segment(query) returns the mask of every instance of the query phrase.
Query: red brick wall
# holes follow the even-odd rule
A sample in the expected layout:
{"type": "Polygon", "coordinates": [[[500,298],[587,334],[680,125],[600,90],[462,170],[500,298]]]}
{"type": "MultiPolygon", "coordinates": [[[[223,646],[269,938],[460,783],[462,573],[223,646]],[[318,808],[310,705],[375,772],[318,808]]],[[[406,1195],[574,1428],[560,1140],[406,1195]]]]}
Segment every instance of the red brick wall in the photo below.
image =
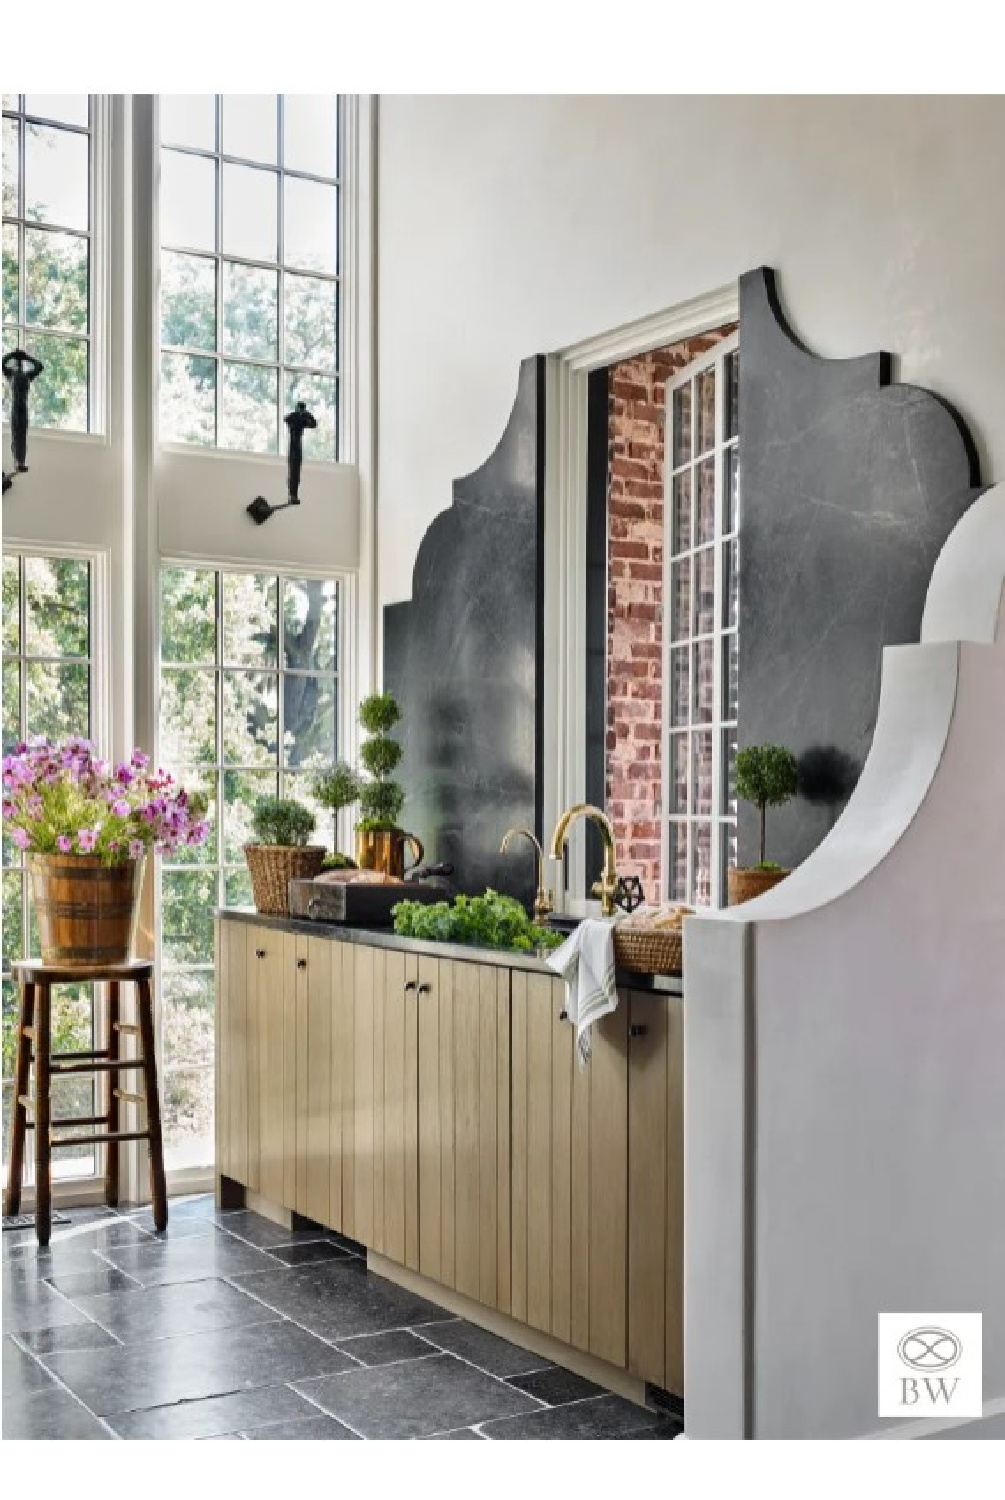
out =
{"type": "Polygon", "coordinates": [[[662,699],[663,497],[665,383],[668,378],[736,329],[730,325],[693,339],[631,358],[610,367],[608,422],[608,571],[606,807],[615,829],[619,873],[640,875],[649,901],[661,895],[660,839],[662,699]]]}

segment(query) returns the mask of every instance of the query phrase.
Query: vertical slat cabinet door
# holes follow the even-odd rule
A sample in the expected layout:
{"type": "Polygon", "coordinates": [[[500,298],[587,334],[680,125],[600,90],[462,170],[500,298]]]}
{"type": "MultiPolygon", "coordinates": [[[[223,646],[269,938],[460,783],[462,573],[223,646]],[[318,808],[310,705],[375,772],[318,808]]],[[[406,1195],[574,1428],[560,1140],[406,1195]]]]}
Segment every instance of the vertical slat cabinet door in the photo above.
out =
{"type": "Polygon", "coordinates": [[[249,937],[261,931],[234,920],[226,924],[228,955],[228,1005],[230,1024],[230,1056],[226,1063],[230,1073],[230,1158],[232,1179],[248,1186],[248,1078],[249,1052],[248,1048],[249,984],[254,978],[254,969],[249,973],[248,959],[249,937]]]}
{"type": "Polygon", "coordinates": [[[551,1010],[552,983],[541,976],[530,976],[527,982],[526,1050],[527,1146],[526,1180],[527,1184],[526,1277],[527,1293],[527,1321],[533,1327],[550,1333],[552,1324],[553,1210],[552,1179],[553,1153],[552,1130],[552,1062],[553,1020],[551,1010]]]}
{"type": "Polygon", "coordinates": [[[405,1261],[405,1051],[406,1016],[415,1017],[415,977],[406,980],[406,960],[411,967],[412,957],[401,952],[381,950],[379,956],[383,979],[382,990],[377,997],[383,1011],[383,1185],[384,1193],[383,1242],[378,1248],[391,1259],[401,1264],[405,1261]],[[410,982],[412,987],[406,995],[406,982],[410,982]]]}
{"type": "Polygon", "coordinates": [[[344,1120],[346,1079],[345,1060],[347,1055],[346,1024],[346,987],[344,973],[344,956],[349,946],[341,942],[332,942],[330,955],[331,1009],[329,1074],[331,1080],[329,1126],[330,1153],[329,1166],[329,1225],[336,1231],[346,1233],[343,1197],[344,1120]]]}
{"type": "Polygon", "coordinates": [[[628,1371],[646,1380],[663,1387],[665,1370],[666,1296],[665,1240],[667,1169],[667,1076],[668,996],[631,992],[626,996],[629,1006],[628,1267],[628,1371]]]}
{"type": "Polygon", "coordinates": [[[353,1237],[369,1247],[374,1247],[374,1163],[375,1149],[374,1116],[374,959],[377,950],[358,944],[353,950],[354,972],[354,1223],[353,1237]]]}
{"type": "Polygon", "coordinates": [[[307,1216],[310,1107],[310,1001],[309,980],[306,956],[302,950],[303,939],[288,933],[287,953],[292,955],[296,1001],[296,1131],[295,1157],[296,1161],[296,1185],[295,1210],[307,1216]]]}
{"type": "Polygon", "coordinates": [[[229,954],[227,938],[228,924],[217,917],[214,924],[215,966],[216,984],[214,1012],[215,1129],[215,1158],[217,1182],[217,1201],[220,1206],[219,1177],[231,1175],[229,1121],[231,1085],[231,1041],[229,1025],[229,997],[230,975],[229,954]]]}
{"type": "MultiPolygon", "coordinates": [[[[440,962],[436,965],[435,996],[437,1000],[439,1047],[438,1066],[439,1084],[440,1239],[441,1271],[439,1279],[449,1287],[456,1287],[456,1110],[454,1053],[455,1049],[455,989],[457,964],[440,962]]],[[[420,1223],[423,1201],[420,1187],[420,1223]]],[[[422,965],[432,962],[424,959],[422,965]]]]}
{"type": "Polygon", "coordinates": [[[453,1059],[454,1084],[455,1262],[455,1288],[478,1301],[481,1289],[481,1267],[479,1227],[480,1197],[480,1071],[479,978],[477,965],[462,962],[454,964],[454,1036],[453,1059]]]}
{"type": "Polygon", "coordinates": [[[296,965],[296,935],[289,933],[275,933],[278,947],[281,940],[281,968],[283,1031],[282,1069],[283,1091],[283,1133],[282,1137],[283,1181],[282,1205],[286,1208],[297,1209],[299,1102],[298,1079],[300,1032],[298,1025],[298,971],[296,965]]]}
{"type": "Polygon", "coordinates": [[[406,967],[407,978],[416,980],[416,990],[406,992],[403,1097],[404,1206],[405,1220],[405,1265],[416,1272],[419,1267],[419,1007],[425,1003],[436,1004],[435,983],[427,974],[424,978],[419,972],[419,959],[408,955],[406,967]]]}
{"type": "Polygon", "coordinates": [[[264,1198],[279,1206],[285,1206],[285,1135],[284,1059],[285,1043],[284,984],[285,935],[275,929],[262,934],[248,959],[256,980],[259,1042],[258,1049],[258,1067],[260,1192],[264,1198]]]}
{"type": "Polygon", "coordinates": [[[247,1185],[252,1191],[261,1192],[260,1154],[261,1136],[260,1066],[261,1040],[260,992],[262,988],[261,966],[264,960],[255,958],[257,953],[268,955],[280,935],[269,928],[257,929],[248,927],[246,931],[247,999],[246,1033],[248,1141],[247,1185]]]}
{"type": "Polygon", "coordinates": [[[497,1293],[497,1249],[498,1157],[496,1095],[497,1091],[497,1060],[496,969],[488,965],[478,968],[479,1072],[478,1104],[479,1178],[478,1214],[479,1248],[479,1299],[484,1305],[495,1306],[497,1293]]]}
{"type": "Polygon", "coordinates": [[[590,1166],[590,1224],[589,1279],[590,1352],[623,1369],[627,1359],[627,1187],[628,1165],[628,997],[622,996],[615,1012],[604,1018],[592,1028],[592,1053],[587,1069],[590,1075],[589,1140],[590,1166]]]}
{"type": "Polygon", "coordinates": [[[518,970],[512,973],[511,983],[511,1308],[513,1317],[522,1322],[528,1321],[528,1177],[529,1155],[528,1132],[528,991],[530,976],[518,970]]]}
{"type": "Polygon", "coordinates": [[[495,1123],[496,1157],[496,1255],[496,1282],[494,1307],[509,1314],[512,1308],[511,1199],[511,1016],[510,971],[499,966],[495,971],[495,995],[489,999],[493,1005],[496,1034],[495,1123]]]}
{"type": "Polygon", "coordinates": [[[338,1011],[339,1022],[338,1035],[340,1052],[339,1063],[342,1081],[340,1101],[342,1152],[342,1233],[358,1239],[355,1222],[355,1182],[356,1160],[355,1133],[355,967],[354,950],[351,944],[341,944],[342,958],[342,989],[338,1011]]]}
{"type": "Polygon", "coordinates": [[[449,1043],[449,1038],[441,1038],[440,965],[435,959],[420,957],[417,963],[417,982],[424,987],[417,1004],[418,1090],[418,1200],[421,1207],[419,1218],[418,1268],[421,1274],[442,1283],[444,1279],[443,1238],[444,1201],[443,1174],[444,1151],[441,1046],[449,1043]]]}
{"type": "Polygon", "coordinates": [[[308,1049],[307,1072],[307,1152],[305,1205],[303,1212],[314,1221],[326,1225],[330,1223],[331,1123],[332,1076],[331,1071],[331,976],[332,944],[328,939],[297,937],[297,971],[305,973],[299,966],[306,961],[308,1049]]]}
{"type": "Polygon", "coordinates": [[[551,1075],[550,1082],[551,1116],[551,1334],[565,1342],[572,1342],[572,1294],[574,1257],[589,1248],[574,1244],[572,1233],[572,1108],[574,1076],[577,1068],[573,1027],[563,1017],[566,988],[561,980],[540,979],[542,1008],[549,1013],[551,1028],[551,1075]]]}
{"type": "Polygon", "coordinates": [[[667,1022],[667,1194],[665,1229],[666,1243],[666,1293],[665,1388],[684,1398],[683,1334],[684,1158],[683,1053],[685,1016],[683,997],[668,995],[665,999],[667,1022]]]}

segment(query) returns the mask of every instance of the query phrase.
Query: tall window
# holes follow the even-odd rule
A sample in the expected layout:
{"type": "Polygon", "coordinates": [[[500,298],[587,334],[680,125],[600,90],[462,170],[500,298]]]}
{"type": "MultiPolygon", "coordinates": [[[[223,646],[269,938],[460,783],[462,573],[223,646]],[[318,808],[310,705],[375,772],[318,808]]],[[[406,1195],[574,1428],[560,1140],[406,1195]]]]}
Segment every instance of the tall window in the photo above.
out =
{"type": "Polygon", "coordinates": [[[280,452],[284,445],[283,415],[303,399],[319,424],[305,440],[305,458],[334,461],[337,456],[338,360],[338,96],[270,95],[162,96],[160,100],[161,363],[160,372],[160,440],[264,453],[280,452]]]}
{"type": "MultiPolygon", "coordinates": [[[[92,257],[91,110],[89,95],[3,95],[3,351],[21,347],[41,361],[45,367],[32,386],[30,421],[38,426],[87,431],[90,425],[90,403],[92,315],[90,290],[92,257]]],[[[7,419],[8,383],[4,381],[4,414],[7,419]]]]}
{"type": "MultiPolygon", "coordinates": [[[[161,875],[162,1047],[166,1149],[169,1166],[204,1166],[213,1161],[213,908],[219,904],[252,904],[243,850],[251,835],[253,806],[258,797],[279,792],[313,805],[309,789],[313,767],[332,763],[338,749],[340,591],[336,581],[172,566],[161,570],[161,685],[159,761],[190,788],[202,788],[211,800],[211,836],[205,845],[164,862],[161,875]]],[[[331,843],[330,814],[319,815],[317,841],[331,843]]]]}
{"type": "Polygon", "coordinates": [[[722,904],[727,866],[735,860],[736,832],[735,766],[737,710],[737,531],[739,496],[738,437],[738,349],[734,335],[668,383],[669,451],[672,457],[667,483],[667,597],[670,611],[664,682],[669,685],[666,753],[666,869],[669,898],[696,904],[722,904]]]}
{"type": "MultiPolygon", "coordinates": [[[[92,727],[92,584],[90,563],[74,557],[3,555],[3,753],[30,734],[44,734],[54,741],[73,734],[90,735],[92,727]]],[[[6,835],[3,840],[2,902],[3,922],[3,1156],[7,1159],[14,1072],[18,998],[10,967],[15,959],[39,953],[38,931],[20,851],[6,835]]],[[[91,985],[60,985],[53,990],[52,1032],[54,1051],[89,1050],[93,1045],[93,991],[91,985]]],[[[93,1078],[55,1078],[52,1083],[53,1113],[58,1118],[95,1114],[93,1078]]],[[[61,1149],[53,1158],[55,1174],[65,1176],[91,1175],[96,1169],[93,1146],[61,1149]]],[[[25,1157],[32,1171],[33,1152],[25,1157]]]]}

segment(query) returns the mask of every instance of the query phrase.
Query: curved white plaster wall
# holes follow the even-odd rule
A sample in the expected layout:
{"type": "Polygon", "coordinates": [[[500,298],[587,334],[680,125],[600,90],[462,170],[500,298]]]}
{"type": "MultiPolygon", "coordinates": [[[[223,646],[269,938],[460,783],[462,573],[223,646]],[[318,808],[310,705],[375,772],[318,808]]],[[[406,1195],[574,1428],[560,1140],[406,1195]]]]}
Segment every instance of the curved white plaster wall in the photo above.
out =
{"type": "Polygon", "coordinates": [[[843,819],[802,869],[762,901],[690,922],[686,958],[685,1382],[690,1436],[847,1437],[903,1428],[876,1416],[876,1333],[878,1311],[982,1311],[985,1407],[1005,1410],[1005,798],[1001,795],[1001,747],[1005,732],[1005,644],[1000,607],[1005,571],[1005,486],[984,495],[954,531],[932,577],[922,645],[885,652],[881,714],[866,771],[843,819]]]}

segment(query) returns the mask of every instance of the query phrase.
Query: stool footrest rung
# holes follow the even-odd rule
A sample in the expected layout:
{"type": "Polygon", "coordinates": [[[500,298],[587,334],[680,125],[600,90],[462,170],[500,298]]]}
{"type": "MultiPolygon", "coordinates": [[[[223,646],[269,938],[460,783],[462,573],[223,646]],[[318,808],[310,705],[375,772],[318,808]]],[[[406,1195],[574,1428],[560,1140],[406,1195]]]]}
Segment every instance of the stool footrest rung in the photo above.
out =
{"type": "Polygon", "coordinates": [[[146,1099],[144,1095],[118,1088],[113,1089],[113,1096],[117,1099],[132,1104],[141,1105],[146,1103],[146,1099]]]}
{"type": "Polygon", "coordinates": [[[108,1058],[110,1053],[108,1048],[60,1052],[51,1053],[50,1058],[51,1065],[61,1062],[91,1061],[108,1058]]]}
{"type": "Polygon", "coordinates": [[[143,1057],[133,1059],[101,1059],[86,1063],[53,1063],[50,1070],[52,1076],[97,1072],[107,1072],[142,1069],[145,1065],[143,1057]]]}
{"type": "Polygon", "coordinates": [[[137,1131],[97,1132],[81,1135],[68,1136],[58,1139],[50,1133],[50,1149],[82,1145],[140,1140],[148,1140],[150,1136],[149,1130],[137,1131]]]}

